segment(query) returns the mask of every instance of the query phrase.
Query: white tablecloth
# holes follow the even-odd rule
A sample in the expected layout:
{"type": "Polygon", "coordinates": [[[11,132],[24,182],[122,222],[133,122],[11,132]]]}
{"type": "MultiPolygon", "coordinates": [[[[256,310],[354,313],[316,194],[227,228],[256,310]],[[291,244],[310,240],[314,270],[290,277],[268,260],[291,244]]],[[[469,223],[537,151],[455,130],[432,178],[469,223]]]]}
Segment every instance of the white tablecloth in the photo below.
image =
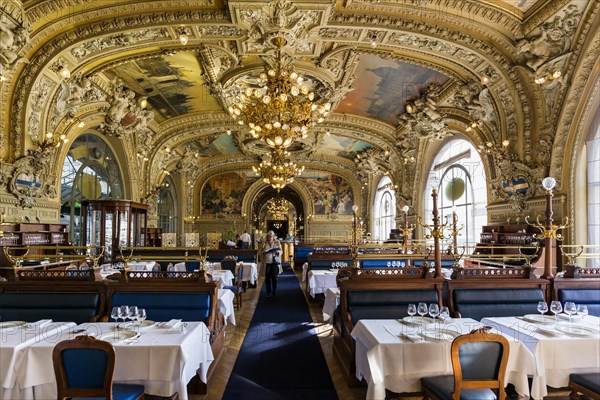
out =
{"type": "Polygon", "coordinates": [[[309,294],[314,298],[316,294],[324,293],[327,288],[333,288],[337,287],[336,276],[337,278],[337,271],[321,270],[312,270],[308,272],[308,286],[309,294]]]}
{"type": "MultiPolygon", "coordinates": [[[[569,373],[600,372],[600,338],[599,334],[588,336],[576,336],[560,333],[556,336],[549,336],[539,331],[537,324],[528,322],[520,318],[510,317],[503,318],[486,318],[482,320],[483,324],[490,325],[504,333],[517,338],[532,352],[535,358],[536,368],[533,378],[531,393],[531,397],[535,399],[542,399],[547,393],[546,385],[558,388],[568,386],[569,373]]],[[[584,320],[587,327],[600,331],[600,318],[587,315],[584,320]]],[[[545,329],[553,329],[554,325],[540,325],[545,329]]],[[[548,316],[549,321],[553,318],[548,316]]],[[[578,322],[574,325],[580,326],[578,322]]]]}
{"type": "MultiPolygon", "coordinates": [[[[420,378],[430,376],[452,374],[451,353],[450,355],[451,341],[426,341],[415,343],[400,338],[398,334],[402,333],[416,335],[421,331],[422,325],[408,325],[395,320],[359,320],[352,333],[356,341],[356,375],[359,380],[364,377],[368,383],[367,399],[385,399],[385,388],[397,393],[421,391],[420,378]]],[[[514,384],[519,395],[529,396],[529,389],[527,375],[531,375],[535,370],[535,363],[533,356],[523,344],[509,337],[510,349],[505,382],[514,384]]],[[[453,319],[439,326],[462,334],[466,334],[482,325],[476,321],[470,319],[453,319]]]]}
{"type": "Polygon", "coordinates": [[[220,288],[224,288],[226,286],[231,286],[233,281],[234,277],[231,271],[227,270],[213,270],[213,272],[211,273],[213,281],[218,283],[218,287],[220,288]]]}
{"type": "Polygon", "coordinates": [[[236,324],[234,309],[234,301],[235,295],[231,290],[227,289],[218,289],[219,309],[224,316],[225,324],[226,324],[228,320],[234,325],[236,324]]]}
{"type": "MultiPolygon", "coordinates": [[[[178,391],[180,399],[187,400],[187,384],[197,372],[202,381],[206,383],[206,375],[213,357],[209,341],[209,331],[203,322],[187,322],[187,332],[175,329],[152,327],[141,330],[139,338],[130,344],[122,342],[114,343],[116,358],[113,381],[123,383],[135,383],[144,385],[146,394],[160,396],[170,396],[178,391]]],[[[54,343],[40,342],[29,347],[23,369],[19,375],[24,377],[23,387],[28,388],[34,399],[44,399],[56,398],[56,386],[51,354],[55,343],[73,337],[67,332],[63,332],[62,337],[54,343]]],[[[96,336],[113,331],[114,323],[88,323],[77,326],[77,329],[85,329],[96,336]]]]}
{"type": "Polygon", "coordinates": [[[243,268],[242,281],[247,282],[248,282],[253,285],[255,284],[258,279],[257,263],[253,263],[243,262],[243,268]]]}
{"type": "Polygon", "coordinates": [[[152,271],[153,268],[155,264],[155,261],[148,261],[146,262],[129,262],[128,264],[128,268],[133,271],[152,271]]]}
{"type": "Polygon", "coordinates": [[[330,321],[331,324],[333,321],[332,317],[335,310],[339,304],[340,293],[340,289],[336,287],[337,288],[327,288],[325,292],[325,298],[323,308],[323,317],[324,321],[330,321]]]}
{"type": "Polygon", "coordinates": [[[62,331],[67,331],[76,325],[73,323],[57,322],[55,323],[48,320],[44,320],[36,323],[30,323],[21,327],[12,327],[0,328],[0,399],[19,399],[26,396],[21,390],[25,376],[21,372],[25,359],[27,348],[32,345],[39,342],[43,342],[53,346],[57,343],[62,331]]]}
{"type": "Polygon", "coordinates": [[[175,273],[176,272],[187,272],[185,262],[180,262],[173,265],[175,273]]]}

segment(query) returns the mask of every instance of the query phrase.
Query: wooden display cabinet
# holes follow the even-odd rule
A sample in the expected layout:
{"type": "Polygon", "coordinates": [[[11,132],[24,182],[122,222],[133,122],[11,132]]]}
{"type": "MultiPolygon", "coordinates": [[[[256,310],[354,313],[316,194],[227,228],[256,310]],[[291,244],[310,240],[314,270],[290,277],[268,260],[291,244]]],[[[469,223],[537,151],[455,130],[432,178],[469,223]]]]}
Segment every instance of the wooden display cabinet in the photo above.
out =
{"type": "Polygon", "coordinates": [[[125,247],[146,246],[147,218],[148,205],[127,200],[96,200],[82,202],[83,212],[83,233],[85,231],[86,245],[104,246],[104,254],[101,262],[112,262],[120,255],[119,249],[125,247]]]}

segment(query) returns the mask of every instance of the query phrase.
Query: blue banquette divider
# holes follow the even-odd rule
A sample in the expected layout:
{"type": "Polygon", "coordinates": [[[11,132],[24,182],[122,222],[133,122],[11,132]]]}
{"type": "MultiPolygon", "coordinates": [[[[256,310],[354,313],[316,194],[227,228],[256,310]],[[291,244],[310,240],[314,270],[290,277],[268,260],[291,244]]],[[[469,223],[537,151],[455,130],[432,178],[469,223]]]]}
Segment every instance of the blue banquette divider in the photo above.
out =
{"type": "Polygon", "coordinates": [[[579,304],[583,304],[587,305],[589,315],[600,316],[600,278],[590,278],[586,277],[578,278],[557,278],[553,279],[553,287],[552,300],[557,300],[564,304],[564,302],[569,301],[579,304]]]}
{"type": "Polygon", "coordinates": [[[105,301],[105,289],[102,282],[87,282],[83,281],[71,282],[0,282],[0,321],[16,320],[30,322],[46,319],[51,319],[55,321],[72,321],[77,323],[94,322],[100,319],[104,313],[105,301]]]}

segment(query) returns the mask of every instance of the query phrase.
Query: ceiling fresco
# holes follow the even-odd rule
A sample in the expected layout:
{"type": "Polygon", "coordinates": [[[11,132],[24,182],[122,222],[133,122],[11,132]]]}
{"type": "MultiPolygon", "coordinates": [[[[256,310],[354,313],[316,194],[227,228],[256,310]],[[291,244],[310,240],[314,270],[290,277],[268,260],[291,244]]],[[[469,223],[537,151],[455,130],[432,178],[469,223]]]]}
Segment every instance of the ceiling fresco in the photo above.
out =
{"type": "Polygon", "coordinates": [[[339,113],[346,113],[367,116],[387,122],[393,125],[397,125],[397,115],[403,112],[407,99],[418,97],[420,92],[431,83],[443,84],[449,79],[444,75],[432,70],[415,65],[392,60],[386,60],[374,55],[362,55],[356,71],[356,78],[353,84],[353,89],[340,104],[335,111],[339,113]]]}
{"type": "Polygon", "coordinates": [[[193,53],[182,52],[171,55],[166,55],[159,58],[140,60],[118,66],[107,71],[106,75],[111,79],[119,76],[124,82],[125,86],[134,91],[141,96],[147,96],[150,108],[155,111],[154,120],[159,123],[167,119],[194,112],[217,111],[222,111],[222,108],[215,98],[210,94],[200,73],[201,69],[197,59],[193,53]]]}
{"type": "Polygon", "coordinates": [[[324,136],[320,144],[317,154],[330,155],[347,158],[347,159],[354,160],[355,154],[374,147],[372,145],[363,141],[331,134],[324,136]]]}
{"type": "Polygon", "coordinates": [[[193,152],[197,152],[199,156],[206,157],[222,156],[236,154],[240,153],[240,151],[236,145],[231,135],[223,134],[211,135],[201,137],[188,142],[189,147],[193,152]]]}

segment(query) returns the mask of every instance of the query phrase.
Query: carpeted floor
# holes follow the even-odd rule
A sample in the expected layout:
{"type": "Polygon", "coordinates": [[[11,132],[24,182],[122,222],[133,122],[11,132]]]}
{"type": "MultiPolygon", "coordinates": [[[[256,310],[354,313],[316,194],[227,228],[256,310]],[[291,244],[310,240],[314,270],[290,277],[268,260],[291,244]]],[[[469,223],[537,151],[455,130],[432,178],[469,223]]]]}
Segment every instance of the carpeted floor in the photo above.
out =
{"type": "Polygon", "coordinates": [[[338,399],[324,356],[314,330],[311,316],[297,278],[292,272],[286,269],[279,277],[276,297],[266,299],[266,291],[263,287],[257,307],[226,387],[223,399],[302,399],[313,398],[322,400],[338,399]]]}

